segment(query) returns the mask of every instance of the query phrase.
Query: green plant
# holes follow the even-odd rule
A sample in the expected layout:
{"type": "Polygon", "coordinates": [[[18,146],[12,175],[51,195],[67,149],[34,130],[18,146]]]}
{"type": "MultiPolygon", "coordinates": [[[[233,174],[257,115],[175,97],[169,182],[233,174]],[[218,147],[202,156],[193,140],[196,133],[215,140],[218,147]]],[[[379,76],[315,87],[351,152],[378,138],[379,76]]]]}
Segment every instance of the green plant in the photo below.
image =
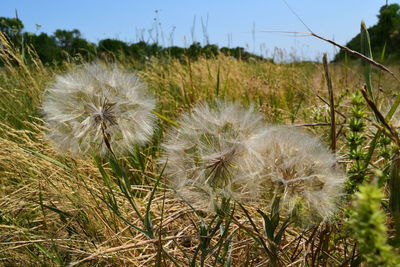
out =
{"type": "Polygon", "coordinates": [[[386,218],[384,213],[381,208],[381,200],[384,195],[377,186],[375,182],[371,184],[363,185],[359,187],[359,192],[355,193],[355,198],[350,218],[348,222],[351,236],[357,241],[362,258],[368,263],[368,266],[397,266],[398,262],[392,248],[387,243],[387,229],[385,225],[386,218]]]}
{"type": "Polygon", "coordinates": [[[351,111],[351,116],[348,122],[348,128],[349,132],[346,136],[346,144],[349,150],[348,154],[348,158],[353,161],[348,171],[349,178],[346,186],[346,190],[349,195],[355,192],[360,184],[364,181],[365,177],[366,165],[365,161],[367,153],[364,147],[366,139],[365,134],[365,122],[364,120],[366,116],[365,109],[365,103],[362,95],[360,91],[356,91],[352,96],[351,102],[352,106],[351,111]]]}

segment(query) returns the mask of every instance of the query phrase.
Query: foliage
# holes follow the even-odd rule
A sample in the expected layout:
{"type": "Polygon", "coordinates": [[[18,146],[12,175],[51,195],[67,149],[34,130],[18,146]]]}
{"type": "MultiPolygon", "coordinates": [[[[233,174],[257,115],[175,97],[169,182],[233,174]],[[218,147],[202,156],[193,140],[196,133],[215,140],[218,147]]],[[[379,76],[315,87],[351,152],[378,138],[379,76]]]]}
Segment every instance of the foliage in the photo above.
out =
{"type": "Polygon", "coordinates": [[[354,206],[349,223],[351,230],[351,234],[358,243],[360,247],[361,256],[365,259],[369,266],[395,266],[396,259],[391,247],[387,243],[387,237],[385,223],[385,215],[380,208],[381,206],[381,199],[383,198],[383,194],[376,185],[373,183],[368,185],[364,185],[359,188],[360,192],[356,193],[354,206]]]}
{"type": "Polygon", "coordinates": [[[358,186],[364,182],[366,169],[365,162],[367,152],[364,147],[365,139],[365,118],[364,101],[362,95],[360,91],[356,91],[352,96],[351,105],[352,103],[351,116],[348,124],[349,132],[346,137],[346,143],[349,149],[348,158],[352,161],[352,165],[350,167],[348,171],[349,177],[347,185],[347,193],[351,194],[357,191],[358,186]]]}
{"type": "MultiPolygon", "coordinates": [[[[398,49],[400,46],[400,6],[397,4],[392,4],[388,5],[382,6],[377,17],[378,17],[378,23],[371,27],[367,29],[371,37],[371,47],[373,48],[372,52],[373,58],[381,58],[382,53],[386,54],[388,60],[400,60],[400,53],[398,49]]],[[[361,34],[358,34],[345,45],[349,48],[360,52],[361,46],[361,34]]],[[[346,51],[341,51],[336,55],[335,60],[343,60],[345,57],[346,51]]]]}
{"type": "MultiPolygon", "coordinates": [[[[390,120],[399,101],[395,101],[387,115],[383,116],[378,110],[393,102],[393,96],[398,97],[399,82],[386,73],[369,72],[375,89],[361,96],[357,91],[364,84],[363,68],[353,63],[344,65],[339,63],[329,65],[334,91],[335,111],[338,115],[336,157],[332,155],[325,161],[327,172],[341,168],[349,170],[362,158],[365,175],[372,177],[375,173],[380,179],[378,186],[360,175],[356,183],[360,191],[352,204],[352,191],[338,203],[339,211],[324,220],[300,225],[296,223],[304,213],[295,210],[289,215],[285,212],[284,195],[276,197],[271,205],[260,205],[258,201],[242,203],[232,200],[222,199],[215,213],[210,214],[204,209],[197,209],[178,196],[168,183],[166,163],[160,164],[161,147],[168,129],[173,126],[179,127],[177,119],[192,110],[197,102],[212,103],[217,99],[234,100],[244,108],[252,106],[270,123],[288,124],[320,137],[322,143],[329,140],[329,118],[323,66],[317,63],[298,62],[289,64],[278,64],[265,60],[238,60],[228,52],[235,52],[243,59],[242,49],[215,54],[216,46],[207,46],[207,54],[197,54],[205,48],[195,44],[188,48],[171,47],[167,49],[141,42],[129,45],[113,40],[104,41],[96,50],[98,57],[120,61],[119,68],[128,72],[135,71],[158,101],[153,114],[160,118],[153,137],[144,147],[131,147],[127,154],[83,159],[60,155],[44,136],[48,131],[42,119],[43,113],[41,109],[43,91],[55,78],[65,76],[64,70],[73,68],[86,59],[64,52],[67,47],[74,53],[74,39],[81,38],[79,31],[59,32],[58,37],[38,34],[59,59],[47,53],[49,65],[56,65],[62,62],[63,66],[47,66],[40,60],[47,52],[23,43],[30,38],[28,33],[22,33],[24,42],[16,44],[6,33],[0,33],[0,57],[3,63],[0,69],[0,189],[0,262],[6,266],[204,266],[359,266],[366,263],[372,266],[399,265],[399,258],[393,255],[399,250],[388,245],[396,238],[393,210],[398,211],[398,179],[398,167],[396,154],[399,141],[390,120]],[[368,149],[368,154],[353,152],[368,149]]],[[[279,153],[288,156],[280,161],[274,156],[270,162],[279,166],[286,178],[299,172],[293,162],[303,162],[313,154],[302,148],[310,139],[287,132],[275,134],[278,141],[286,135],[295,140],[286,147],[281,148],[279,153]]],[[[312,170],[323,157],[318,155],[306,167],[305,175],[316,177],[322,183],[312,184],[308,193],[324,198],[324,192],[317,191],[325,181],[312,170]]],[[[213,113],[201,112],[203,122],[220,116],[213,113]]],[[[307,207],[312,204],[303,201],[300,211],[308,212],[307,207]]],[[[233,112],[223,112],[235,119],[241,118],[233,112]]],[[[245,123],[256,123],[256,120],[240,119],[245,123]]],[[[400,75],[395,65],[394,77],[400,75]]],[[[216,129],[206,124],[207,131],[216,129]]],[[[295,180],[301,187],[303,179],[295,180]]]]}
{"type": "Polygon", "coordinates": [[[2,32],[9,38],[15,42],[17,42],[20,35],[24,26],[21,20],[17,18],[12,18],[0,17],[0,31],[2,32]]]}
{"type": "Polygon", "coordinates": [[[152,57],[158,57],[162,56],[179,59],[182,63],[191,60],[196,60],[200,57],[216,57],[221,53],[225,55],[245,60],[254,59],[263,60],[263,58],[245,51],[243,47],[229,48],[224,47],[220,49],[217,45],[208,44],[204,46],[197,42],[193,43],[187,48],[183,48],[175,46],[166,47],[162,47],[157,43],[149,43],[142,41],[130,44],[116,39],[104,39],[99,41],[98,45],[85,40],[78,29],[68,30],[57,29],[51,36],[45,33],[36,34],[27,32],[23,32],[24,24],[17,18],[10,18],[0,17],[0,31],[11,41],[14,46],[28,47],[34,50],[43,63],[52,65],[59,64],[72,57],[76,57],[84,61],[89,61],[94,59],[96,55],[109,61],[117,60],[120,61],[130,61],[134,60],[144,62],[152,57]]]}

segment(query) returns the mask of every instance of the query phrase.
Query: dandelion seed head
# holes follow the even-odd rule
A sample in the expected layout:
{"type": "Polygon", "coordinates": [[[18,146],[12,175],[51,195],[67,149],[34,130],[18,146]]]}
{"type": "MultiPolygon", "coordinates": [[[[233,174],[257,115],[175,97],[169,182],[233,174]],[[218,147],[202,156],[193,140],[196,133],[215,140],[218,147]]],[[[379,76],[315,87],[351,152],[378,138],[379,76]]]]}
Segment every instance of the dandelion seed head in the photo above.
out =
{"type": "Polygon", "coordinates": [[[168,177],[171,185],[183,199],[195,207],[201,209],[219,209],[221,202],[225,199],[243,200],[254,196],[253,191],[257,189],[252,177],[251,166],[254,162],[253,155],[247,143],[261,133],[264,126],[262,116],[254,112],[252,108],[248,110],[242,109],[239,104],[217,101],[215,106],[199,105],[177,122],[180,126],[171,130],[167,135],[166,140],[163,144],[164,154],[161,160],[161,165],[166,164],[165,173],[168,177]]]}
{"type": "Polygon", "coordinates": [[[130,150],[133,145],[143,145],[152,135],[154,123],[154,117],[151,112],[155,105],[154,99],[149,95],[147,87],[135,73],[124,73],[115,66],[109,68],[99,62],[76,67],[63,75],[58,75],[55,80],[45,91],[44,100],[42,108],[49,132],[48,136],[62,153],[69,151],[73,154],[78,155],[96,154],[103,155],[107,153],[111,144],[114,153],[124,153],[130,150]]]}
{"type": "Polygon", "coordinates": [[[316,138],[299,130],[288,127],[276,126],[268,128],[254,146],[256,146],[264,163],[263,171],[260,173],[261,185],[264,195],[264,199],[268,200],[272,199],[275,194],[281,195],[281,200],[282,208],[288,213],[292,212],[295,207],[301,207],[302,215],[306,215],[312,217],[317,217],[325,219],[331,217],[337,206],[337,201],[341,194],[344,181],[344,176],[342,172],[336,165],[336,159],[334,155],[326,149],[324,145],[316,138]]]}

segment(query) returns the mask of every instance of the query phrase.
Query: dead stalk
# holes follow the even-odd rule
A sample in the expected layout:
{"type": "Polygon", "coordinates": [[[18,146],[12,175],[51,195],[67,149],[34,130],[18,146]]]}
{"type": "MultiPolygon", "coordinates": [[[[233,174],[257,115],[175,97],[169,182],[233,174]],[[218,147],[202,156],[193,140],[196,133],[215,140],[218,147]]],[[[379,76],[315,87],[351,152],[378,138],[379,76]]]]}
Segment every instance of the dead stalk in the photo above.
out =
{"type": "Polygon", "coordinates": [[[328,64],[327,54],[325,53],[323,56],[323,63],[328,90],[329,96],[330,109],[331,123],[331,149],[335,154],[336,148],[336,131],[335,116],[335,112],[334,99],[332,81],[329,73],[328,64]]]}

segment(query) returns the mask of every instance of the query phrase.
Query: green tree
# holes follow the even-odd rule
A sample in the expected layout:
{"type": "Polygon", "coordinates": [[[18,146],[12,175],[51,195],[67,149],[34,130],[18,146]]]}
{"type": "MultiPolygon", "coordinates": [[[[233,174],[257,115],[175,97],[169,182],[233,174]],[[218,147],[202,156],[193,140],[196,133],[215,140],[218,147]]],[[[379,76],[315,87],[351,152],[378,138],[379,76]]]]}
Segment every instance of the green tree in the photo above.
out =
{"type": "Polygon", "coordinates": [[[20,36],[21,33],[24,27],[24,26],[21,20],[17,18],[12,18],[0,17],[0,31],[4,33],[7,36],[12,39],[16,37],[20,36]]]}
{"type": "MultiPolygon", "coordinates": [[[[389,59],[400,59],[400,52],[398,48],[400,45],[400,6],[397,4],[392,4],[390,5],[386,5],[381,7],[378,15],[378,23],[368,29],[371,41],[371,45],[373,57],[379,59],[381,54],[384,49],[386,50],[386,54],[389,59]]],[[[361,35],[359,34],[346,44],[346,46],[353,50],[360,51],[361,47],[361,35]]],[[[335,57],[336,61],[344,59],[345,52],[341,50],[335,57]]]]}
{"type": "Polygon", "coordinates": [[[86,59],[92,59],[96,52],[96,46],[92,43],[89,42],[82,38],[79,30],[75,29],[71,31],[63,30],[56,30],[53,35],[53,39],[56,45],[64,50],[68,54],[71,56],[75,56],[79,55],[86,59]]]}
{"type": "Polygon", "coordinates": [[[65,55],[60,47],[56,45],[53,38],[45,33],[41,33],[40,35],[36,35],[31,33],[24,33],[24,38],[25,42],[33,48],[40,59],[44,63],[50,63],[55,64],[63,60],[65,55]]]}
{"type": "Polygon", "coordinates": [[[209,58],[218,56],[219,52],[218,46],[216,45],[206,44],[202,49],[202,53],[205,57],[209,58]]]}
{"type": "Polygon", "coordinates": [[[189,46],[188,51],[188,55],[192,60],[196,60],[200,55],[202,50],[201,44],[198,42],[194,42],[193,44],[189,46]]]}

